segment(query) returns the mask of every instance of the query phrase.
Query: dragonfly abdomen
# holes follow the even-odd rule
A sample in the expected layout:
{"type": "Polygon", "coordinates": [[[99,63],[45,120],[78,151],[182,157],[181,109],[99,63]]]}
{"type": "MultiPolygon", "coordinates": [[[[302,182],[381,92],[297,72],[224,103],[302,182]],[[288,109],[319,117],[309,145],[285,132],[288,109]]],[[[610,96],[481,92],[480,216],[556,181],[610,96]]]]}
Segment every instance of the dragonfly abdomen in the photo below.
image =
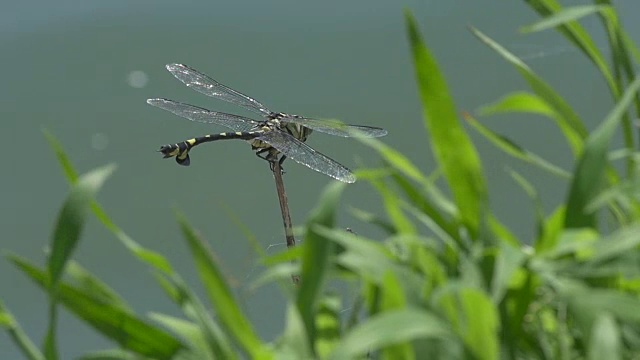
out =
{"type": "Polygon", "coordinates": [[[194,147],[200,144],[213,141],[231,139],[251,140],[263,134],[265,132],[261,130],[259,131],[235,132],[227,132],[216,134],[211,134],[190,139],[179,143],[163,145],[158,151],[162,153],[164,158],[175,157],[177,163],[184,166],[188,166],[190,163],[189,151],[194,147]]]}

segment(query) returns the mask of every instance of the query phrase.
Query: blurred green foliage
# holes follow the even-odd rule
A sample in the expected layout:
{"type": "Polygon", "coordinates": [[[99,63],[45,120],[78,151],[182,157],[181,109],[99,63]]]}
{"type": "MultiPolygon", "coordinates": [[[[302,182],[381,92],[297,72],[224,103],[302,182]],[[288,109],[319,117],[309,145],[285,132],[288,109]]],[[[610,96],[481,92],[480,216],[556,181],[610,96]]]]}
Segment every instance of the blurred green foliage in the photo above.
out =
{"type": "Polygon", "coordinates": [[[591,134],[571,106],[524,62],[476,28],[470,31],[518,71],[531,89],[513,92],[478,111],[482,116],[500,113],[532,113],[554,120],[576,158],[574,170],[563,169],[492,130],[470,114],[463,114],[470,127],[507,154],[567,181],[566,201],[546,215],[538,202],[538,190],[514,170],[510,174],[532,200],[537,224],[530,246],[515,236],[490,212],[482,163],[461,122],[436,60],[423,41],[413,16],[406,14],[406,24],[426,127],[438,169],[428,176],[398,152],[375,139],[360,139],[383,158],[383,168],[359,170],[360,180],[369,182],[383,204],[387,215],[379,217],[357,208],[352,215],[379,226],[387,237],[375,241],[334,227],[334,218],[344,184],[330,184],[306,223],[303,245],[270,258],[259,255],[266,268],[254,286],[277,281],[285,290],[287,311],[284,331],[273,343],[260,339],[236,300],[210,249],[181,215],[177,217],[208,299],[207,305],[195,295],[165,257],[138,244],[121,230],[92,199],[114,168],[108,165],[79,177],[55,138],[47,136],[72,187],[55,224],[47,266],[41,269],[16,254],[6,258],[49,294],[49,327],[42,350],[33,344],[9,311],[0,302],[0,323],[28,359],[57,359],[56,332],[57,307],[61,305],[118,345],[115,349],[86,354],[82,359],[342,359],[365,358],[404,359],[430,358],[463,359],[613,359],[640,358],[640,196],[638,136],[630,119],[640,117],[640,79],[635,75],[640,53],[625,33],[609,0],[595,0],[594,5],[563,8],[554,0],[524,1],[541,16],[541,20],[522,29],[525,33],[555,29],[591,61],[603,77],[611,95],[611,111],[591,134]],[[137,258],[149,266],[159,286],[184,314],[179,318],[153,312],[148,320],[133,312],[122,296],[71,259],[91,212],[137,258]],[[608,37],[611,58],[608,62],[578,20],[587,16],[598,16],[608,37]],[[327,283],[346,283],[357,296],[346,300],[329,290],[327,283]],[[623,148],[610,152],[611,138],[619,127],[624,137],[623,148]],[[624,159],[623,174],[615,170],[610,161],[624,159]],[[296,288],[290,280],[291,273],[300,273],[302,283],[296,288]],[[446,191],[435,186],[436,179],[446,182],[446,191]],[[607,219],[606,233],[597,220],[607,219]]]}

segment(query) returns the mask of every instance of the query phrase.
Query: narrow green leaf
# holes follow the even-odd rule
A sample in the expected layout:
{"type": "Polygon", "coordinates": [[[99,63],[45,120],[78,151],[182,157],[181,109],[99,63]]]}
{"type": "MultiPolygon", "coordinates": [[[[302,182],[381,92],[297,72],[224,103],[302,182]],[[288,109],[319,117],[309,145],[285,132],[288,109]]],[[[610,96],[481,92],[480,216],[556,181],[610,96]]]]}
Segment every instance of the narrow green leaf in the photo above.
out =
{"type": "Polygon", "coordinates": [[[442,168],[446,179],[460,213],[462,221],[468,229],[472,238],[477,238],[487,206],[486,191],[486,186],[482,172],[481,162],[473,145],[457,118],[455,106],[447,88],[447,84],[437,64],[435,59],[424,44],[412,15],[407,11],[405,18],[407,25],[407,31],[412,52],[423,110],[425,123],[430,135],[433,152],[436,159],[442,168]]]}
{"type": "Polygon", "coordinates": [[[493,144],[507,154],[515,158],[536,166],[554,175],[564,179],[568,179],[572,176],[570,173],[535,154],[523,148],[510,139],[491,130],[468,114],[465,114],[464,117],[471,126],[493,144]]]}
{"type": "Polygon", "coordinates": [[[79,240],[82,229],[91,203],[95,195],[106,179],[114,170],[116,166],[110,165],[95,170],[83,175],[73,187],[62,208],[59,213],[52,239],[52,247],[48,262],[48,267],[51,277],[53,287],[58,282],[66,263],[69,259],[79,240]]]}
{"type": "Polygon", "coordinates": [[[557,26],[566,24],[566,23],[579,20],[580,18],[595,14],[610,7],[606,6],[598,5],[585,5],[583,6],[578,6],[568,7],[538,21],[533,24],[521,27],[520,30],[524,33],[537,32],[553,28],[557,26]]]}
{"type": "Polygon", "coordinates": [[[316,324],[317,334],[315,344],[316,351],[320,358],[325,358],[333,351],[340,339],[341,335],[341,323],[340,323],[342,307],[341,300],[338,295],[326,295],[321,299],[316,317],[316,324]]]}
{"type": "Polygon", "coordinates": [[[343,337],[336,349],[328,358],[333,360],[344,359],[354,359],[387,346],[419,339],[432,339],[436,340],[449,338],[453,336],[447,324],[437,317],[424,310],[411,308],[389,311],[372,316],[369,320],[357,325],[343,337]]]}
{"type": "Polygon", "coordinates": [[[44,356],[23,330],[10,312],[5,307],[2,301],[0,301],[0,328],[5,328],[7,331],[10,338],[21,351],[27,360],[45,360],[44,356]]]}
{"type": "Polygon", "coordinates": [[[330,269],[330,258],[336,250],[335,244],[325,239],[317,230],[322,226],[332,228],[334,224],[338,203],[344,187],[343,183],[334,182],[327,187],[321,196],[319,205],[315,208],[306,223],[307,233],[303,243],[301,282],[296,301],[296,305],[303,321],[311,347],[315,341],[316,337],[315,320],[315,313],[317,309],[317,302],[322,291],[327,273],[330,269]]]}
{"type": "Polygon", "coordinates": [[[65,276],[81,291],[85,293],[90,294],[96,299],[128,312],[133,313],[133,311],[123,298],[119,295],[110,287],[75,261],[69,261],[65,269],[65,276]]]}
{"type": "Polygon", "coordinates": [[[396,232],[392,224],[386,220],[381,218],[377,215],[361,209],[353,207],[349,207],[349,211],[353,217],[365,223],[373,224],[388,234],[391,234],[396,232]]]}
{"type": "Polygon", "coordinates": [[[220,320],[224,326],[233,337],[236,342],[253,358],[268,358],[268,352],[254,331],[249,321],[244,315],[234,297],[229,286],[225,280],[223,274],[219,268],[213,254],[207,244],[200,238],[186,221],[186,219],[179,213],[177,216],[183,235],[187,241],[199,275],[208,296],[220,320]]]}
{"type": "MultiPolygon", "coordinates": [[[[524,28],[525,32],[527,29],[540,30],[549,27],[546,25],[552,25],[591,60],[602,74],[610,89],[616,99],[619,92],[618,86],[609,68],[608,64],[594,40],[590,37],[588,33],[576,20],[578,16],[585,16],[592,12],[588,6],[569,7],[564,10],[556,0],[528,0],[527,3],[544,18],[542,21],[542,26],[534,24],[524,28]]],[[[598,10],[602,13],[607,13],[607,7],[599,7],[593,6],[594,10],[598,10]]]]}
{"type": "Polygon", "coordinates": [[[455,210],[455,206],[447,202],[446,204],[441,201],[442,197],[436,194],[437,189],[435,184],[428,185],[423,183],[426,187],[425,195],[405,177],[396,173],[391,176],[395,182],[405,194],[407,201],[411,203],[425,215],[430,218],[433,223],[443,231],[447,232],[447,236],[459,241],[459,230],[456,225],[449,219],[454,218],[457,211],[451,210],[452,206],[455,210]]]}
{"type": "Polygon", "coordinates": [[[620,100],[599,126],[588,138],[583,153],[579,159],[575,170],[567,201],[567,211],[565,221],[565,227],[569,228],[590,227],[595,227],[595,214],[586,212],[586,208],[599,193],[601,184],[607,169],[607,153],[610,142],[624,114],[627,110],[640,86],[640,76],[631,83],[620,100]]]}
{"type": "MultiPolygon", "coordinates": [[[[87,293],[62,281],[58,285],[57,293],[59,302],[71,312],[86,322],[105,336],[115,341],[124,348],[145,356],[149,356],[159,359],[171,359],[182,348],[182,344],[167,333],[148,324],[138,318],[134,315],[117,307],[94,298],[91,293],[87,293]]],[[[47,289],[50,279],[49,274],[39,269],[23,259],[16,256],[8,256],[9,260],[32,280],[43,289],[47,289]]]]}
{"type": "Polygon", "coordinates": [[[205,337],[198,326],[191,322],[175,317],[158,313],[150,313],[149,317],[166,328],[170,330],[175,334],[188,343],[195,358],[203,360],[211,359],[212,360],[216,359],[213,353],[211,353],[205,337]]]}
{"type": "MultiPolygon", "coordinates": [[[[160,254],[143,247],[132,239],[111,220],[95,200],[90,207],[96,217],[109,231],[113,233],[116,238],[121,241],[130,252],[140,260],[167,274],[171,274],[172,270],[171,266],[167,260],[160,254]]],[[[72,165],[70,160],[64,151],[61,144],[49,133],[45,131],[45,136],[55,154],[67,180],[72,186],[76,184],[79,177],[72,165]]]]}
{"type": "Polygon", "coordinates": [[[580,154],[582,150],[583,140],[587,135],[587,131],[583,123],[574,111],[559,94],[536,74],[521,60],[509,51],[475,28],[471,27],[470,30],[475,36],[514,66],[529,85],[532,91],[554,111],[558,115],[555,117],[556,123],[563,133],[569,144],[574,154],[580,154]]]}
{"type": "Polygon", "coordinates": [[[416,234],[416,229],[409,219],[405,216],[400,206],[400,200],[396,194],[384,183],[382,181],[374,180],[370,180],[371,183],[382,197],[383,202],[387,215],[390,219],[396,232],[404,234],[416,234]]]}
{"type": "Polygon", "coordinates": [[[237,359],[237,354],[226,334],[213,319],[210,313],[199,299],[178,274],[168,276],[159,271],[154,274],[157,281],[173,302],[177,304],[188,319],[197,325],[210,351],[216,359],[237,359]]]}
{"type": "Polygon", "coordinates": [[[483,116],[505,113],[530,113],[542,115],[552,119],[557,115],[553,109],[540,97],[536,95],[526,92],[519,91],[515,92],[511,92],[492,104],[486,105],[479,109],[478,113],[483,116]]]}

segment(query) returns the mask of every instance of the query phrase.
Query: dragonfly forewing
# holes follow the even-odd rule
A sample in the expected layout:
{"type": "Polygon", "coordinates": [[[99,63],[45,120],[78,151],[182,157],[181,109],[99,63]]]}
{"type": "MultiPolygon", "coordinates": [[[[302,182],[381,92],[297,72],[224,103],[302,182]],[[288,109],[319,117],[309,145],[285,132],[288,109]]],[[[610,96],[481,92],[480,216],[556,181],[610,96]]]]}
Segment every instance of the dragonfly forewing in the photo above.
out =
{"type": "Polygon", "coordinates": [[[179,80],[189,87],[205,95],[238,105],[248,110],[263,116],[268,116],[271,112],[262,104],[256,100],[250,97],[230,88],[203,74],[183,64],[167,64],[166,69],[179,80]]]}
{"type": "Polygon", "coordinates": [[[237,131],[247,131],[257,127],[260,123],[248,118],[232,114],[211,111],[203,108],[167,99],[157,98],[159,99],[148,99],[147,103],[151,105],[173,113],[174,114],[192,121],[197,122],[214,124],[218,124],[237,131]]]}

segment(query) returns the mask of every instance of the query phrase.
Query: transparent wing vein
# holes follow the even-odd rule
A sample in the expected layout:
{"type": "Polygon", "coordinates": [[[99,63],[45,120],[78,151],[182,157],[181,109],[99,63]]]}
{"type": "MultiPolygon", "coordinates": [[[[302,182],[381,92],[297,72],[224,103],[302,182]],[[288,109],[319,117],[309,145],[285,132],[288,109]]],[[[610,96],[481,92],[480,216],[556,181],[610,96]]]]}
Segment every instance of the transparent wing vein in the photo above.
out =
{"type": "Polygon", "coordinates": [[[271,112],[262,104],[256,100],[250,97],[228,87],[220,83],[206,75],[201,73],[194,69],[182,64],[168,64],[166,67],[168,71],[187,86],[205,95],[229,102],[266,117],[271,112]]]}
{"type": "Polygon", "coordinates": [[[348,125],[339,121],[331,120],[326,120],[307,118],[300,116],[290,115],[281,119],[281,121],[286,122],[299,124],[313,130],[336,136],[347,137],[355,137],[359,136],[368,137],[379,137],[387,135],[387,131],[381,128],[356,125],[348,125]]]}
{"type": "Polygon", "coordinates": [[[258,123],[257,121],[244,117],[226,113],[210,111],[206,109],[191,105],[182,103],[167,99],[157,98],[159,99],[148,99],[147,103],[151,105],[173,113],[174,114],[192,121],[213,124],[218,124],[237,131],[247,131],[257,127],[258,123]]]}
{"type": "Polygon", "coordinates": [[[299,163],[319,172],[341,181],[349,183],[355,182],[356,178],[349,169],[335,161],[320,153],[286,133],[276,130],[268,132],[257,138],[269,144],[288,157],[299,163]]]}

